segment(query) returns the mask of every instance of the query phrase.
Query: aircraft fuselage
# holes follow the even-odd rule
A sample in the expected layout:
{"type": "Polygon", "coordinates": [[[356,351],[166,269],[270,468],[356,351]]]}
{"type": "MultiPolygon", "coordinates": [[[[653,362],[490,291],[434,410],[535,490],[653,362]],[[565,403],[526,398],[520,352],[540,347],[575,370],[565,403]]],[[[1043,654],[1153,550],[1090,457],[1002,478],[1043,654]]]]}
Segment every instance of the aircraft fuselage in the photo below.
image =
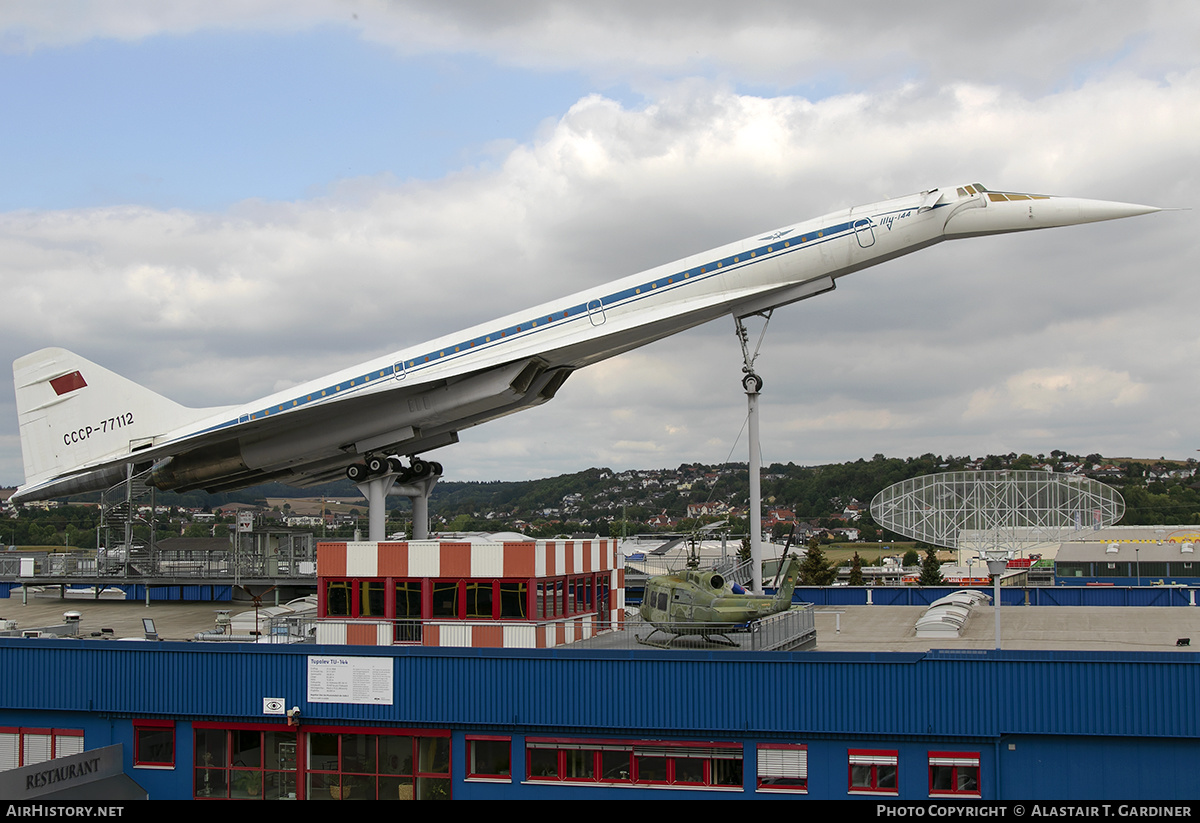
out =
{"type": "Polygon", "coordinates": [[[832,290],[839,277],[948,239],[1105,220],[1157,211],[1153,207],[1012,193],[995,193],[974,185],[922,193],[856,207],[753,236],[390,354],[241,406],[212,409],[185,409],[62,349],[45,349],[14,362],[27,479],[17,499],[36,499],[104,487],[124,476],[124,465],[155,466],[149,481],[163,489],[234,488],[276,478],[300,485],[330,479],[367,453],[412,454],[455,442],[459,430],[548,401],[572,371],[726,315],[744,317],[832,290]],[[78,374],[84,386],[62,393],[63,379],[78,374]],[[100,432],[92,423],[101,416],[124,422],[100,432]],[[114,389],[88,391],[108,381],[114,389]]]}

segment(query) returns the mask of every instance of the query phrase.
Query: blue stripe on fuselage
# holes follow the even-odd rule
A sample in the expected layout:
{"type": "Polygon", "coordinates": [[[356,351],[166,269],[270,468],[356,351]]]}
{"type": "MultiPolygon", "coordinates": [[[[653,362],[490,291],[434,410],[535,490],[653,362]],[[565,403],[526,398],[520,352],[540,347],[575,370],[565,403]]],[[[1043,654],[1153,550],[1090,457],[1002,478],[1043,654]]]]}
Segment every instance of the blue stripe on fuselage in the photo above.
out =
{"type": "MultiPolygon", "coordinates": [[[[601,311],[638,301],[759,262],[768,257],[778,258],[796,251],[834,240],[853,230],[851,220],[790,238],[780,237],[748,251],[727,256],[606,295],[599,299],[601,311]]],[[[581,303],[445,347],[402,360],[404,375],[481,351],[486,351],[515,339],[521,339],[567,322],[575,322],[588,317],[588,303],[581,303]]],[[[189,437],[231,427],[239,423],[261,419],[360,390],[380,380],[395,377],[396,369],[393,364],[291,399],[280,404],[275,404],[193,433],[189,437]]]]}

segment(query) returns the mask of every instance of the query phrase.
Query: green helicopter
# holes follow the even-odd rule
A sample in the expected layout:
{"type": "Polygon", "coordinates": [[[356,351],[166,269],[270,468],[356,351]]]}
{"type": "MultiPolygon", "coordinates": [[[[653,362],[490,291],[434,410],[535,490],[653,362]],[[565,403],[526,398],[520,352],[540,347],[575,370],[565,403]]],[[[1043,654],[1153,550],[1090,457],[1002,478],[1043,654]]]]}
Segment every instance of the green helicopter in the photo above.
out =
{"type": "Polygon", "coordinates": [[[703,571],[690,567],[677,572],[656,576],[647,581],[639,612],[642,619],[655,629],[644,638],[634,635],[639,643],[665,648],[681,636],[696,635],[709,642],[737,647],[727,634],[742,628],[752,621],[788,610],[799,574],[800,561],[794,554],[789,557],[776,593],[772,596],[751,594],[738,584],[729,582],[718,572],[710,570],[703,571]],[[671,639],[655,642],[652,638],[660,632],[671,639]]]}

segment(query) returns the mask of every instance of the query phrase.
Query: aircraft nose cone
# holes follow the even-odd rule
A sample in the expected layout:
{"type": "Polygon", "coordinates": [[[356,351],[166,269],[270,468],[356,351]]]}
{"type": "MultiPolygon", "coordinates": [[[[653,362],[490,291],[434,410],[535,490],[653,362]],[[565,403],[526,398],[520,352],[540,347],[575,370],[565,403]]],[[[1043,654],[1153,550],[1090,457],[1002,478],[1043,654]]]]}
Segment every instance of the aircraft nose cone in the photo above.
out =
{"type": "Polygon", "coordinates": [[[1164,210],[1154,206],[1070,197],[993,193],[988,193],[984,208],[967,208],[952,212],[945,225],[944,232],[945,237],[966,237],[1076,225],[1119,219],[1158,212],[1164,210]]]}
{"type": "Polygon", "coordinates": [[[1063,222],[1052,225],[1065,225],[1089,223],[1130,217],[1159,212],[1161,208],[1145,205],[1108,201],[1066,197],[1053,197],[1048,201],[1041,201],[1036,204],[1040,207],[1044,202],[1048,207],[1045,219],[1053,220],[1055,216],[1061,215],[1063,222]]]}

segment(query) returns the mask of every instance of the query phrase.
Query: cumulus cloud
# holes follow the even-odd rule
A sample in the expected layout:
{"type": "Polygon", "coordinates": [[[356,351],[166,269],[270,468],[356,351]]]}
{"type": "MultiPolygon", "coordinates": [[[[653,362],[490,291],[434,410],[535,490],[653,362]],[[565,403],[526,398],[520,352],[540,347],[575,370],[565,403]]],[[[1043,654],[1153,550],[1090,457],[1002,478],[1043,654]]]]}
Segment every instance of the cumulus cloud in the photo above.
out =
{"type": "Polygon", "coordinates": [[[1099,6],[1083,1],[1048,4],[1033,0],[967,7],[949,0],[923,4],[919,10],[889,2],[864,2],[851,7],[802,5],[786,0],[753,0],[732,4],[718,0],[678,0],[648,4],[631,0],[585,4],[548,0],[503,0],[489,3],[449,4],[432,0],[215,0],[202,4],[163,4],[149,0],[128,0],[120,4],[74,0],[44,0],[38,3],[8,4],[0,10],[0,49],[27,51],[105,38],[127,41],[214,31],[292,32],[320,27],[342,27],[405,55],[445,52],[476,52],[502,63],[553,71],[585,71],[601,82],[631,82],[654,94],[661,82],[695,75],[720,76],[775,88],[809,86],[817,88],[894,87],[898,80],[930,80],[936,84],[967,76],[989,85],[1003,83],[1040,91],[1079,83],[1081,70],[1092,76],[1118,65],[1157,75],[1190,66],[1200,15],[1193,3],[1177,0],[1099,6]]]}
{"type": "MultiPolygon", "coordinates": [[[[1037,28],[975,11],[912,22],[892,3],[849,12],[796,13],[794,4],[651,4],[475,6],[411,3],[217,3],[179,11],[136,3],[90,6],[55,23],[53,3],[0,9],[5,48],[41,49],[98,37],[125,39],[225,28],[279,31],[335,23],[407,52],[474,50],[502,61],[619,77],[647,92],[640,106],[600,93],[585,96],[492,164],[420,183],[383,176],[342,181],[296,202],[246,201],[220,212],[123,207],[0,213],[0,279],[13,312],[0,329],[0,343],[11,358],[45,345],[64,345],[186,404],[209,405],[244,401],[355,362],[760,231],[858,203],[973,179],[1000,188],[1189,206],[1200,164],[1200,78],[1192,48],[1169,48],[1196,23],[1192,4],[1152,4],[1144,10],[1084,16],[1083,26],[1059,25],[1053,50],[1037,28]],[[817,83],[821,93],[751,93],[738,85],[817,83]],[[1047,86],[1028,55],[1045,54],[1058,80],[1047,86]]],[[[1191,452],[1185,411],[1198,400],[1188,372],[1200,343],[1183,307],[1197,304],[1195,213],[1171,213],[1113,224],[951,243],[845,278],[834,293],[776,312],[762,354],[765,459],[819,462],[885,453],[1081,450],[1191,452]]],[[[438,456],[453,477],[504,478],[558,473],[598,464],[651,466],[724,459],[741,431],[745,410],[732,322],[722,321],[575,374],[551,404],[463,434],[463,444],[438,456]]],[[[2,481],[20,479],[11,421],[0,435],[2,481]]],[[[11,387],[0,392],[6,420],[14,421],[11,387]]],[[[1071,16],[1057,4],[1031,15],[1071,16]]]]}
{"type": "Polygon", "coordinates": [[[1026,370],[1009,378],[1002,387],[983,389],[973,392],[964,416],[996,419],[1023,413],[1042,415],[1049,413],[1077,414],[1101,404],[1121,406],[1144,402],[1148,394],[1146,387],[1133,382],[1128,373],[1116,372],[1096,366],[1085,366],[1073,368],[1039,368],[1026,370]]]}

